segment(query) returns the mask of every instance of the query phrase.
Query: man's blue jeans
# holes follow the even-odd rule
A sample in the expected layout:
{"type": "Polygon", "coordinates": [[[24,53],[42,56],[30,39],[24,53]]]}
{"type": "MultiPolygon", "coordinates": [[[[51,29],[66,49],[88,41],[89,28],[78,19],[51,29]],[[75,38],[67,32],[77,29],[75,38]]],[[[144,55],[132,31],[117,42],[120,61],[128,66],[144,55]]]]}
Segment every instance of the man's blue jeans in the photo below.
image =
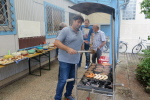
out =
{"type": "MultiPolygon", "coordinates": [[[[75,64],[72,64],[59,61],[59,73],[58,82],[56,90],[55,100],[61,100],[64,87],[66,83],[66,80],[71,78],[75,78],[75,64]]],[[[74,81],[70,81],[72,82],[68,82],[66,86],[66,93],[63,95],[66,97],[71,95],[72,94],[73,84],[74,86],[74,81]]]]}
{"type": "MultiPolygon", "coordinates": [[[[90,53],[85,52],[87,53],[85,53],[86,59],[86,66],[89,66],[90,62],[90,53]]],[[[89,50],[89,46],[90,48],[89,44],[84,43],[84,48],[85,50],[89,50]]],[[[78,64],[78,67],[81,67],[82,57],[83,54],[80,55],[80,60],[78,64]]]]}

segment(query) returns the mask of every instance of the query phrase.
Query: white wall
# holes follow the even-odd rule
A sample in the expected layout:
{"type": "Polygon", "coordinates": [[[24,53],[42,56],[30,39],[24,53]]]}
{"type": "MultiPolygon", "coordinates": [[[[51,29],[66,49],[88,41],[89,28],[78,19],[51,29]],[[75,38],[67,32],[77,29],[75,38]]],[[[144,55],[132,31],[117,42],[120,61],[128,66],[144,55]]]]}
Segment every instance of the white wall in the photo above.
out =
{"type": "Polygon", "coordinates": [[[2,56],[8,54],[8,50],[10,50],[11,53],[14,52],[19,49],[18,44],[18,36],[16,35],[0,35],[0,56],[2,56]]]}
{"type": "MultiPolygon", "coordinates": [[[[61,7],[65,9],[65,19],[67,24],[69,25],[69,12],[76,13],[78,13],[68,8],[68,6],[72,6],[73,4],[70,2],[66,0],[14,0],[15,4],[16,20],[16,21],[19,20],[33,21],[37,21],[41,23],[40,31],[41,35],[45,35],[45,30],[44,13],[44,8],[43,1],[45,1],[57,6],[61,7]]],[[[16,79],[16,74],[21,72],[22,74],[17,76],[17,77],[21,77],[20,76],[28,73],[28,71],[25,70],[27,69],[28,69],[28,62],[29,61],[25,60],[21,62],[18,63],[20,64],[15,64],[15,63],[11,65],[11,64],[5,67],[0,69],[0,86],[7,83],[8,82],[12,81],[14,79],[14,75],[16,79]],[[26,71],[26,73],[25,73],[21,71],[26,71]],[[9,76],[13,76],[13,78],[11,77],[9,76]],[[6,80],[6,81],[4,80],[5,78],[6,80]],[[8,78],[9,77],[11,78],[8,78]]],[[[8,50],[12,51],[10,52],[14,52],[19,49],[18,42],[18,33],[15,35],[0,35],[0,56],[2,56],[8,53],[8,50]]],[[[54,49],[53,51],[49,52],[52,54],[50,54],[51,58],[54,58],[56,53],[54,49]]],[[[48,59],[44,57],[45,58],[41,58],[41,62],[47,61],[48,59]]],[[[38,64],[37,62],[33,62],[32,61],[31,66],[34,66],[38,64]]],[[[54,39],[47,39],[48,43],[50,41],[52,42],[56,39],[52,38],[54,39]]]]}
{"type": "MultiPolygon", "coordinates": [[[[40,33],[41,35],[45,35],[45,30],[44,13],[44,1],[45,1],[56,6],[60,7],[65,9],[65,24],[66,22],[69,26],[69,12],[70,12],[74,13],[79,14],[79,13],[67,7],[70,6],[74,5],[74,4],[66,0],[14,0],[15,11],[16,17],[16,24],[18,20],[35,21],[40,22],[40,33]]],[[[15,35],[0,35],[0,56],[6,55],[8,50],[11,50],[11,52],[14,52],[19,49],[18,40],[18,33],[15,35]],[[10,42],[7,41],[9,40],[10,42]]],[[[45,40],[48,42],[52,42],[50,43],[54,42],[55,39],[53,38],[54,39],[49,39],[45,40]]]]}
{"type": "Polygon", "coordinates": [[[87,16],[87,17],[90,21],[90,23],[95,24],[110,24],[110,14],[104,13],[94,13],[87,16]]]}
{"type": "Polygon", "coordinates": [[[121,20],[120,33],[120,40],[127,42],[128,42],[128,48],[127,52],[132,52],[132,48],[139,42],[139,37],[141,37],[143,39],[147,39],[147,36],[150,35],[150,19],[145,19],[145,15],[140,13],[140,2],[143,0],[137,0],[136,13],[136,19],[134,20],[121,20]]]}

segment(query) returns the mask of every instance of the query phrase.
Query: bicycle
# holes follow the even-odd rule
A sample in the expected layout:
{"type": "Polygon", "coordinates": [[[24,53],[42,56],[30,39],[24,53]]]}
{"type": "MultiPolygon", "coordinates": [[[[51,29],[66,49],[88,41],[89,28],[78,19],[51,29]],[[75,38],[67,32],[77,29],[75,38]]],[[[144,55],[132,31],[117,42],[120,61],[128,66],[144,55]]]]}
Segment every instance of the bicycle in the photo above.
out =
{"type": "MultiPolygon", "coordinates": [[[[125,53],[127,50],[127,42],[121,41],[119,43],[119,53],[125,53]]],[[[110,44],[109,40],[107,40],[106,43],[106,45],[104,45],[103,50],[105,52],[107,52],[109,48],[110,44]]]]}
{"type": "Polygon", "coordinates": [[[146,50],[146,47],[142,44],[145,42],[147,42],[147,40],[141,39],[140,40],[140,36],[139,38],[140,42],[136,45],[133,47],[132,52],[134,54],[135,54],[139,53],[142,49],[143,46],[146,50]]]}

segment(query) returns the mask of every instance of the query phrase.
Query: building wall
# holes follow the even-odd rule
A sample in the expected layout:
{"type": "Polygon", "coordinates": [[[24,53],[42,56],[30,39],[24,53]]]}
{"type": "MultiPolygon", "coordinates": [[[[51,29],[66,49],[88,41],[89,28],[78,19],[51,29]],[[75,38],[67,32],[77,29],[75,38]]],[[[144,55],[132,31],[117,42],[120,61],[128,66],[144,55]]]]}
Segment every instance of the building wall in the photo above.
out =
{"type": "Polygon", "coordinates": [[[90,19],[90,23],[93,24],[102,24],[100,25],[106,24],[110,24],[110,15],[105,13],[94,13],[92,14],[87,16],[86,18],[90,19]]]}
{"type": "MultiPolygon", "coordinates": [[[[150,19],[145,19],[145,15],[140,13],[140,2],[143,0],[137,0],[136,5],[136,16],[135,20],[121,20],[120,33],[120,40],[127,42],[128,42],[128,47],[127,52],[131,53],[132,52],[132,48],[139,42],[139,37],[143,38],[141,39],[146,39],[147,41],[147,36],[150,35],[150,29],[149,31],[150,25],[150,19]]],[[[144,44],[146,45],[145,42],[144,44]]]]}
{"type": "MultiPolygon", "coordinates": [[[[44,13],[44,1],[48,3],[52,4],[59,7],[64,8],[65,12],[65,24],[66,22],[69,26],[69,12],[70,12],[74,13],[79,14],[79,13],[69,8],[68,7],[68,6],[72,6],[74,4],[66,0],[14,0],[15,11],[16,17],[16,24],[18,20],[20,20],[35,21],[40,22],[40,31],[41,35],[45,35],[45,30],[44,13]]],[[[7,54],[8,50],[11,50],[9,51],[14,52],[19,49],[18,40],[18,33],[17,31],[16,35],[0,35],[0,47],[1,45],[0,52],[0,56],[2,56],[6,54],[7,54]]],[[[46,39],[47,42],[52,42],[50,43],[54,42],[55,39],[53,38],[49,39],[46,39]]]]}
{"type": "Polygon", "coordinates": [[[18,48],[18,36],[16,35],[0,35],[0,56],[2,56],[8,54],[8,50],[12,51],[11,52],[11,53],[17,50],[18,50],[19,46],[18,48]]]}
{"type": "MultiPolygon", "coordinates": [[[[45,35],[45,30],[44,13],[44,1],[59,7],[64,8],[65,12],[65,24],[66,22],[69,26],[69,12],[70,12],[74,13],[79,14],[79,13],[75,11],[68,8],[68,6],[72,6],[74,4],[70,2],[65,0],[14,0],[15,11],[16,15],[16,22],[19,20],[33,21],[37,21],[41,23],[40,27],[40,31],[41,35],[45,35]]],[[[16,75],[21,72],[24,73],[25,70],[27,75],[28,71],[28,61],[26,60],[23,61],[19,62],[19,64],[11,64],[3,68],[0,68],[0,86],[1,86],[10,81],[12,81],[13,78],[10,78],[16,75]]],[[[11,53],[16,51],[19,49],[18,40],[18,33],[15,34],[17,35],[0,35],[0,56],[6,55],[8,52],[9,49],[11,52],[11,53]]],[[[51,58],[54,58],[56,54],[55,50],[51,51],[51,58]]],[[[52,39],[48,39],[45,41],[53,43],[55,39],[53,38],[52,39]]],[[[49,59],[43,58],[41,58],[41,62],[44,62],[48,60],[49,59]]],[[[38,65],[38,63],[32,62],[32,66],[38,65]]],[[[19,76],[15,77],[16,78],[19,76]]]]}

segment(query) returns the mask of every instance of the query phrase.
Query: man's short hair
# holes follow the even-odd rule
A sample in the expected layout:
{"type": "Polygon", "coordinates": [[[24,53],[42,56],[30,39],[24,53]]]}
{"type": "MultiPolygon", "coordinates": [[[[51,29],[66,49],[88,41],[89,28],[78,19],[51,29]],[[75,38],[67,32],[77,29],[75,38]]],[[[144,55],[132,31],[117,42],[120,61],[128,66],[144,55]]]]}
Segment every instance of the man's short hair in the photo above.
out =
{"type": "Polygon", "coordinates": [[[99,25],[96,25],[98,29],[100,28],[99,25]]]}
{"type": "Polygon", "coordinates": [[[98,30],[100,28],[99,25],[95,24],[96,25],[92,25],[95,26],[98,30]]]}
{"type": "Polygon", "coordinates": [[[84,21],[88,21],[90,23],[89,19],[85,19],[84,21]]]}
{"type": "Polygon", "coordinates": [[[68,26],[63,22],[62,21],[59,25],[59,30],[61,30],[65,27],[68,26]]]}
{"type": "Polygon", "coordinates": [[[73,18],[73,20],[81,20],[82,24],[84,22],[84,18],[80,15],[75,15],[73,18]]]}

